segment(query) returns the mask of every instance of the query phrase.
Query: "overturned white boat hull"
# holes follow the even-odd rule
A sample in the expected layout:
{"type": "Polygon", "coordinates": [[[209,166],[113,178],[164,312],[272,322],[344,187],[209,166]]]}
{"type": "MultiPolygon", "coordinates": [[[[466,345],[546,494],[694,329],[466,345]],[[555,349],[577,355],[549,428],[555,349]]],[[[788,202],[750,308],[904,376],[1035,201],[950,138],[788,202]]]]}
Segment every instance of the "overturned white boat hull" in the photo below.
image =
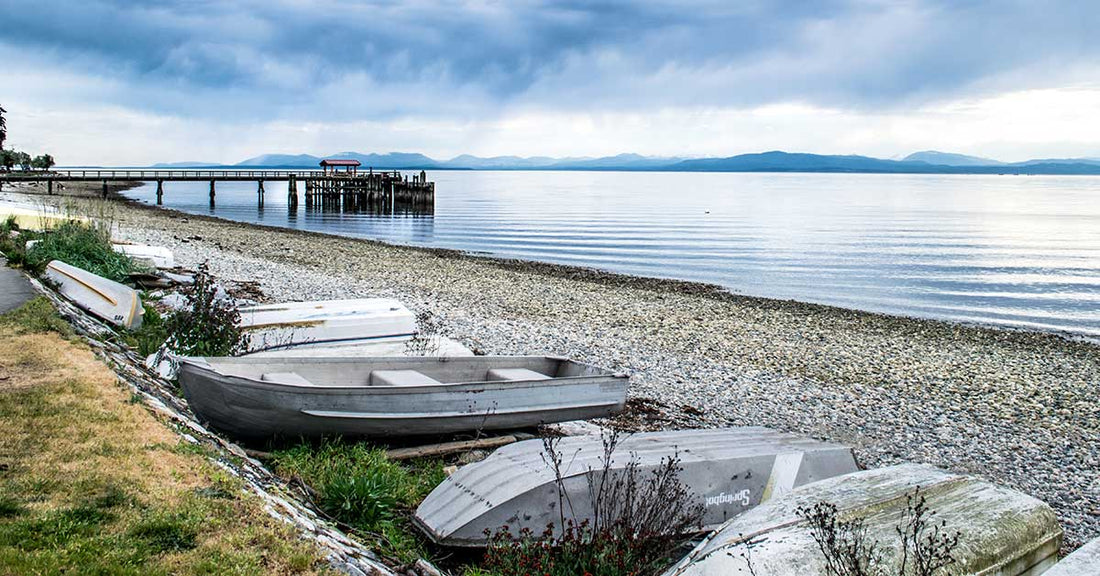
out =
{"type": "Polygon", "coordinates": [[[132,259],[138,262],[154,268],[173,268],[175,265],[173,252],[169,249],[164,247],[129,243],[123,243],[119,242],[112,244],[113,249],[128,256],[132,259]]]}
{"type": "Polygon", "coordinates": [[[825,559],[806,522],[796,511],[825,501],[838,507],[841,520],[864,518],[868,541],[878,541],[887,563],[899,561],[900,545],[896,531],[908,503],[907,498],[919,485],[929,510],[935,511],[934,522],[950,534],[957,530],[962,532],[949,573],[989,576],[1038,576],[1056,561],[1063,534],[1052,509],[1042,502],[1024,494],[969,477],[952,474],[926,466],[908,464],[856,473],[810,484],[734,518],[705,540],[678,564],[666,572],[665,576],[724,576],[750,572],[748,563],[751,558],[753,573],[772,576],[827,576],[825,559]]]}
{"type": "Polygon", "coordinates": [[[411,338],[417,331],[415,316],[397,300],[382,298],[285,303],[239,308],[242,328],[251,335],[253,351],[320,345],[325,346],[340,343],[364,343],[373,340],[399,338],[411,338]]]}
{"type": "Polygon", "coordinates": [[[47,230],[55,228],[68,221],[77,221],[86,222],[86,218],[67,215],[62,213],[52,206],[39,206],[23,203],[0,201],[0,221],[5,221],[12,218],[20,229],[29,230],[47,230]]]}
{"type": "Polygon", "coordinates": [[[142,324],[144,310],[138,292],[131,288],[55,259],[46,266],[45,277],[59,286],[60,293],[81,308],[105,320],[128,329],[138,329],[142,324]]]}
{"type": "Polygon", "coordinates": [[[251,357],[302,357],[321,358],[344,357],[394,357],[398,356],[421,357],[464,357],[475,356],[472,351],[458,342],[442,336],[431,336],[424,345],[416,345],[412,337],[383,338],[357,342],[343,342],[278,348],[251,353],[245,355],[251,357]]]}
{"type": "Polygon", "coordinates": [[[524,428],[552,422],[607,416],[624,408],[628,377],[560,358],[479,356],[460,358],[318,358],[298,357],[180,358],[179,380],[190,406],[199,417],[222,430],[241,437],[344,435],[348,436],[400,436],[431,435],[480,430],[524,428]]]}
{"type": "MultiPolygon", "coordinates": [[[[643,477],[673,456],[678,456],[682,470],[679,477],[704,509],[703,526],[710,529],[761,503],[807,483],[859,470],[849,447],[820,442],[759,427],[736,428],[638,433],[622,439],[612,458],[611,470],[622,471],[632,458],[636,458],[643,477]]],[[[548,462],[541,440],[531,440],[502,447],[483,461],[464,466],[438,486],[417,509],[415,520],[434,542],[452,546],[486,546],[486,530],[494,534],[506,526],[513,535],[526,527],[538,535],[551,523],[560,531],[559,498],[555,472],[548,462]]],[[[580,522],[594,518],[589,479],[602,476],[604,447],[601,435],[563,438],[555,450],[563,455],[563,482],[570,507],[564,517],[580,522]]]]}

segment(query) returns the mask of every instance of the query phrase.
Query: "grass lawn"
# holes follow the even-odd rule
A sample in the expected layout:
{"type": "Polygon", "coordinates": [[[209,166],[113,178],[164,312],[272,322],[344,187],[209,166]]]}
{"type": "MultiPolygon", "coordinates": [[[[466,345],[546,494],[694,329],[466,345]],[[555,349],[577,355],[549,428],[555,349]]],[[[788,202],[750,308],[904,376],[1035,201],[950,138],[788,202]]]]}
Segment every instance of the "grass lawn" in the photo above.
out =
{"type": "Polygon", "coordinates": [[[317,574],[330,572],[316,548],[296,536],[292,529],[267,515],[257,500],[243,491],[237,480],[215,466],[140,405],[83,343],[69,338],[67,326],[44,299],[37,299],[16,311],[0,317],[0,574],[317,574]]]}

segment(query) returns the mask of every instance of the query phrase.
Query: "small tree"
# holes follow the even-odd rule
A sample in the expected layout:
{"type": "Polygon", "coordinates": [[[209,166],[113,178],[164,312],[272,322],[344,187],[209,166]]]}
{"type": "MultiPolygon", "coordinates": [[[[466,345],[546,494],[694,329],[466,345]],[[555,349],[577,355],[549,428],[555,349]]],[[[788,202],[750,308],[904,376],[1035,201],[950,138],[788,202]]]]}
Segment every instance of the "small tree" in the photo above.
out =
{"type": "Polygon", "coordinates": [[[16,163],[16,156],[15,151],[0,149],[0,166],[9,171],[13,168],[16,163]]]}
{"type": "Polygon", "coordinates": [[[31,156],[28,153],[19,151],[21,152],[15,152],[16,163],[20,166],[23,171],[27,171],[31,170],[32,160],[31,156]]]}
{"type": "Polygon", "coordinates": [[[32,161],[32,167],[39,170],[48,170],[56,164],[52,156],[48,154],[44,154],[34,158],[32,161]]]}

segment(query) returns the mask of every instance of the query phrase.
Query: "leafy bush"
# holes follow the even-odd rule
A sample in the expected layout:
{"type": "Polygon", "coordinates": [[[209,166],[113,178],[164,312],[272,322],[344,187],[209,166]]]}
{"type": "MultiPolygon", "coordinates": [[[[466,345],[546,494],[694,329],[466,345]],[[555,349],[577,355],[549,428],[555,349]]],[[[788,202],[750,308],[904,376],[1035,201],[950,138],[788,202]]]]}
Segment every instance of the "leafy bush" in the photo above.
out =
{"type": "Polygon", "coordinates": [[[166,321],[155,308],[147,303],[143,303],[144,312],[142,325],[138,330],[129,334],[129,344],[138,350],[139,354],[146,356],[157,352],[168,339],[168,330],[166,321]]]}
{"type": "Polygon", "coordinates": [[[119,282],[125,282],[131,273],[140,269],[129,256],[118,252],[113,249],[108,231],[80,221],[69,221],[62,224],[52,231],[43,235],[38,243],[25,252],[24,267],[36,273],[41,273],[50,261],[58,260],[106,278],[119,282]]]}
{"type": "Polygon", "coordinates": [[[249,339],[240,326],[240,314],[232,303],[218,297],[218,289],[206,263],[202,263],[194,277],[194,283],[183,291],[191,307],[172,313],[165,324],[165,330],[169,336],[167,346],[179,354],[191,356],[229,356],[248,350],[249,339]]]}
{"type": "Polygon", "coordinates": [[[566,518],[564,477],[561,471],[563,456],[556,448],[557,438],[544,438],[545,459],[555,472],[561,514],[560,535],[556,535],[552,524],[539,536],[526,529],[513,536],[506,528],[492,536],[484,558],[485,568],[500,576],[519,576],[529,574],[564,576],[587,574],[593,576],[638,576],[658,573],[667,565],[673,552],[683,542],[683,535],[697,530],[701,525],[703,508],[693,503],[694,496],[679,478],[680,468],[678,455],[664,459],[656,469],[647,474],[642,473],[634,456],[622,470],[611,469],[612,457],[618,446],[619,436],[613,433],[604,437],[604,451],[601,470],[589,475],[589,493],[594,509],[593,522],[566,518]]]}

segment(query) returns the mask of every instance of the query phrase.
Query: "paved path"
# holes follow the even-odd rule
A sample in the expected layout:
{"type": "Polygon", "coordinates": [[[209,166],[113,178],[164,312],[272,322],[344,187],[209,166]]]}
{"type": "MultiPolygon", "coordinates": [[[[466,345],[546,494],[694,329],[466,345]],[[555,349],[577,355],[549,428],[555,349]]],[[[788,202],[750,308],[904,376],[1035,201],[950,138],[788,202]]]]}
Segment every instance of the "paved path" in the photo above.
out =
{"type": "Polygon", "coordinates": [[[0,256],[0,313],[5,313],[20,306],[35,295],[35,291],[20,271],[7,267],[6,259],[0,256]]]}

